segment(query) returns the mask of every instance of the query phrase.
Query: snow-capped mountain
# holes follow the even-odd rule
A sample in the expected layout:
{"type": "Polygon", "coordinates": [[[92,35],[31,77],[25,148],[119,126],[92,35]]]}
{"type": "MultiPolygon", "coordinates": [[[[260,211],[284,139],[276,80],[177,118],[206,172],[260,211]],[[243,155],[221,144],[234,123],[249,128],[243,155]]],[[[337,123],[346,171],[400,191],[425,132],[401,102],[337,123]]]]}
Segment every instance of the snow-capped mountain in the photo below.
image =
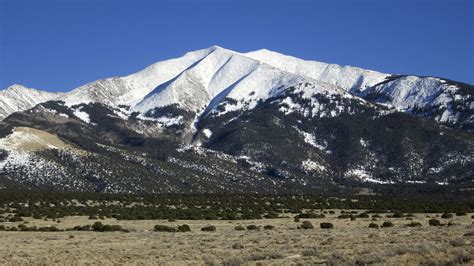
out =
{"type": "Polygon", "coordinates": [[[156,63],[134,74],[95,81],[63,94],[54,94],[21,88],[2,91],[0,106],[5,118],[0,123],[0,184],[12,182],[31,187],[49,188],[59,184],[64,190],[92,190],[114,192],[256,191],[263,192],[286,191],[311,191],[332,185],[345,185],[349,182],[454,184],[472,182],[474,163],[474,136],[471,132],[474,128],[473,86],[440,78],[396,75],[391,75],[358,68],[303,60],[266,50],[242,53],[215,46],[188,53],[181,57],[156,63]]]}
{"type": "Polygon", "coordinates": [[[396,110],[429,117],[440,123],[470,130],[474,127],[472,88],[462,90],[460,85],[440,78],[409,76],[397,76],[359,68],[304,60],[263,49],[246,53],[240,53],[216,46],[187,53],[181,57],[156,63],[136,73],[123,77],[114,77],[89,83],[62,95],[53,94],[45,92],[20,90],[19,84],[2,92],[2,98],[0,102],[0,120],[13,112],[27,109],[41,102],[57,98],[64,101],[70,106],[81,103],[96,102],[113,106],[124,105],[131,106],[133,110],[144,113],[155,108],[175,104],[198,113],[218,105],[219,101],[227,97],[237,100],[245,98],[252,107],[256,101],[268,98],[279,87],[287,87],[300,82],[309,81],[313,83],[321,82],[334,86],[333,91],[345,90],[351,94],[396,110]]]}
{"type": "Polygon", "coordinates": [[[26,110],[33,107],[39,103],[51,100],[56,98],[60,96],[60,93],[52,93],[24,87],[24,86],[15,84],[0,92],[0,121],[6,117],[10,114],[14,112],[26,110]]]}

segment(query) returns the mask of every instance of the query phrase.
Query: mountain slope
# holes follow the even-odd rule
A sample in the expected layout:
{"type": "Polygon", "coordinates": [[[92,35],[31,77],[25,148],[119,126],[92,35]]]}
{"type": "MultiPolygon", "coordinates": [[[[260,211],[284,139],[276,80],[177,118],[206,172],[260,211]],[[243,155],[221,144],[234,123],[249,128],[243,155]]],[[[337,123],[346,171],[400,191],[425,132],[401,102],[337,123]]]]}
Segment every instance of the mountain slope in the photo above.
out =
{"type": "Polygon", "coordinates": [[[265,50],[244,54],[214,46],[209,48],[188,53],[182,57],[157,63],[132,75],[101,80],[87,84],[68,93],[58,95],[22,110],[17,106],[7,112],[15,112],[0,122],[0,186],[13,183],[30,188],[110,192],[298,192],[315,192],[326,189],[373,184],[395,184],[420,183],[473,186],[474,152],[472,86],[439,78],[391,75],[361,69],[301,60],[265,50]]]}
{"type": "Polygon", "coordinates": [[[58,93],[52,93],[29,88],[19,85],[15,84],[0,92],[0,121],[9,115],[14,112],[26,110],[33,107],[39,103],[54,99],[62,95],[58,93]]]}
{"type": "MultiPolygon", "coordinates": [[[[219,101],[228,96],[236,100],[249,97],[248,93],[252,93],[256,101],[264,99],[272,86],[280,85],[285,86],[293,85],[301,81],[322,82],[339,87],[355,96],[360,97],[378,104],[382,104],[392,109],[430,118],[442,124],[471,131],[474,127],[474,119],[473,86],[438,78],[391,75],[354,67],[303,60],[264,49],[246,53],[239,53],[216,46],[190,52],[181,57],[156,63],[138,72],[125,77],[116,77],[95,81],[58,96],[70,106],[75,104],[93,102],[103,103],[111,106],[126,105],[144,114],[156,108],[175,105],[197,114],[219,104],[219,101]],[[267,87],[255,89],[254,86],[267,87]]],[[[0,120],[13,112],[23,110],[56,97],[42,93],[36,98],[26,100],[21,97],[10,96],[4,97],[7,101],[0,102],[0,120]]]]}
{"type": "Polygon", "coordinates": [[[407,112],[411,114],[428,117],[439,123],[469,131],[474,131],[474,86],[439,78],[394,75],[386,80],[363,91],[356,91],[357,95],[366,99],[403,112],[407,112]]]}
{"type": "Polygon", "coordinates": [[[340,87],[347,91],[352,92],[358,89],[362,90],[383,81],[384,79],[390,75],[378,72],[349,66],[341,66],[334,64],[330,64],[314,61],[308,61],[275,52],[265,49],[255,51],[246,53],[244,55],[269,65],[295,74],[304,76],[327,83],[335,85],[340,87]]]}
{"type": "Polygon", "coordinates": [[[141,100],[151,91],[157,86],[170,80],[180,73],[200,60],[213,51],[217,47],[209,47],[211,48],[190,52],[179,58],[158,62],[138,72],[125,77],[115,77],[96,81],[77,88],[60,98],[70,105],[81,103],[96,102],[104,103],[110,105],[132,105],[141,100]]]}

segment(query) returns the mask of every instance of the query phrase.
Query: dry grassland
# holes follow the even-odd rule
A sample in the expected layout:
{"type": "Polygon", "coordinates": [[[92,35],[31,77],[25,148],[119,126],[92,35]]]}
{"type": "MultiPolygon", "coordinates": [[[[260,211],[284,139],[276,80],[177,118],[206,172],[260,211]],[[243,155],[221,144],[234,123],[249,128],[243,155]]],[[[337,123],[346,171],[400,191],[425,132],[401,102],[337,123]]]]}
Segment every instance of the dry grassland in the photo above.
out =
{"type": "MultiPolygon", "coordinates": [[[[118,232],[108,232],[104,233],[71,231],[61,232],[0,232],[0,264],[25,264],[112,265],[120,264],[165,265],[344,265],[362,264],[403,265],[455,265],[460,263],[473,264],[474,258],[474,227],[470,214],[466,216],[455,216],[451,219],[438,219],[444,223],[455,222],[453,226],[432,227],[428,225],[428,220],[437,214],[418,214],[410,221],[405,218],[380,218],[376,221],[359,218],[355,221],[335,218],[340,214],[336,212],[323,219],[301,219],[301,221],[309,221],[316,227],[312,229],[296,229],[299,224],[290,218],[236,221],[205,221],[201,220],[187,221],[182,220],[171,222],[162,220],[128,221],[117,221],[113,219],[100,220],[105,224],[119,224],[132,231],[128,233],[118,232]],[[193,232],[181,233],[154,232],[153,227],[157,224],[176,226],[187,223],[193,232]],[[241,225],[246,226],[252,224],[262,226],[258,231],[236,231],[234,226],[241,225]],[[394,227],[375,229],[367,227],[371,221],[380,225],[385,221],[394,222],[394,227]],[[199,229],[208,224],[216,226],[216,232],[203,232],[199,229]],[[319,229],[320,222],[329,222],[335,224],[333,229],[319,229]],[[413,220],[422,223],[421,227],[404,227],[413,220]],[[263,230],[264,225],[274,225],[274,230],[263,230]]],[[[68,217],[57,222],[28,219],[28,225],[44,226],[53,224],[60,228],[70,228],[76,225],[92,224],[96,220],[89,220],[85,217],[68,217]]],[[[19,225],[15,223],[6,226],[19,225]]]]}

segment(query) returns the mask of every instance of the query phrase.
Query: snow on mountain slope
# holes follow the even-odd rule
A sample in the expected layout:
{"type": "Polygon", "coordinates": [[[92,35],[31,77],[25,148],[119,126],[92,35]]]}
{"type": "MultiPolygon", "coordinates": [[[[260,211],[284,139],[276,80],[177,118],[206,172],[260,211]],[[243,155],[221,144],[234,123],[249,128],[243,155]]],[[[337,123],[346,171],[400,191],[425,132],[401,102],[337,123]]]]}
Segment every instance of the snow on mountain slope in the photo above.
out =
{"type": "Polygon", "coordinates": [[[114,77],[93,82],[80,87],[64,95],[61,99],[65,101],[68,105],[73,105],[81,103],[98,102],[110,105],[120,105],[118,104],[132,105],[141,99],[156,87],[161,84],[168,81],[186,69],[194,64],[213,51],[216,47],[194,51],[187,53],[183,56],[178,58],[158,62],[138,72],[125,77],[114,77]]]}
{"type": "Polygon", "coordinates": [[[463,91],[459,86],[443,79],[431,77],[403,76],[399,76],[391,79],[391,80],[372,87],[360,93],[359,96],[370,99],[376,102],[401,111],[417,114],[433,116],[435,120],[440,123],[474,125],[474,106],[473,91],[468,89],[463,91]]]}
{"type": "Polygon", "coordinates": [[[341,66],[334,64],[330,64],[314,61],[308,61],[264,49],[243,54],[246,56],[275,67],[294,74],[301,75],[317,80],[341,87],[347,91],[352,92],[357,89],[362,90],[383,81],[384,79],[390,75],[374,71],[348,66],[341,66]]]}
{"type": "MultiPolygon", "coordinates": [[[[238,53],[221,48],[217,48],[200,61],[180,74],[175,78],[159,86],[132,109],[144,113],[151,109],[175,104],[185,109],[198,113],[204,110],[205,114],[211,111],[226,98],[230,98],[238,104],[233,105],[232,109],[253,108],[259,100],[264,100],[277,95],[286,89],[300,83],[310,83],[317,84],[327,92],[350,95],[336,86],[320,82],[304,76],[294,74],[271,66],[238,53]]],[[[230,108],[224,111],[231,111],[230,108]]]]}
{"type": "Polygon", "coordinates": [[[273,97],[287,88],[299,84],[311,83],[317,85],[306,88],[315,88],[340,94],[349,93],[367,100],[377,102],[401,111],[415,113],[421,109],[436,107],[435,114],[424,114],[442,123],[455,123],[466,120],[474,128],[472,93],[468,91],[460,96],[458,85],[444,82],[442,79],[411,76],[393,80],[391,75],[349,66],[342,66],[314,61],[307,61],[264,49],[246,53],[240,53],[215,46],[187,53],[181,57],[155,63],[141,71],[124,77],[114,77],[89,83],[64,94],[55,94],[29,89],[16,85],[0,93],[0,120],[13,112],[28,109],[39,103],[53,99],[64,100],[68,106],[76,105],[81,103],[98,102],[114,107],[121,105],[129,105],[133,111],[138,111],[143,114],[152,109],[176,104],[181,108],[196,114],[210,112],[227,98],[233,99],[238,104],[228,105],[224,108],[228,111],[243,108],[252,108],[258,101],[273,97]]]}
{"type": "Polygon", "coordinates": [[[51,100],[56,98],[60,96],[60,93],[52,93],[24,87],[24,86],[15,84],[0,92],[0,121],[12,113],[29,109],[39,103],[51,100]]]}

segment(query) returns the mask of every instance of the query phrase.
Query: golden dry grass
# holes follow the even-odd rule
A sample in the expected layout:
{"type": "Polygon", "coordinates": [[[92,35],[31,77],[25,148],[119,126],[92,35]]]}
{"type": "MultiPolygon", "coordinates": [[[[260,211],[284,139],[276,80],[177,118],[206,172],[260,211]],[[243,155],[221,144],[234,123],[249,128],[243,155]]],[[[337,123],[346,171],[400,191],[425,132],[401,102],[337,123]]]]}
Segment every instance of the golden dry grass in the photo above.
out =
{"type": "MultiPolygon", "coordinates": [[[[110,265],[114,264],[171,265],[201,265],[206,264],[223,265],[318,265],[349,265],[359,263],[391,265],[407,265],[458,263],[469,258],[474,259],[474,236],[464,235],[469,232],[474,232],[471,216],[456,216],[450,220],[457,224],[452,226],[434,227],[427,226],[429,218],[437,214],[417,214],[413,221],[420,221],[423,226],[419,228],[411,228],[402,226],[412,221],[404,219],[381,218],[376,221],[379,225],[389,220],[395,224],[393,228],[370,229],[368,225],[372,219],[342,220],[335,217],[340,214],[337,212],[324,219],[301,219],[311,221],[315,228],[307,230],[295,229],[301,223],[296,223],[290,218],[237,221],[181,221],[169,222],[164,220],[126,221],[117,221],[113,219],[100,220],[105,224],[119,224],[133,231],[129,233],[115,232],[104,233],[71,231],[63,232],[0,232],[0,264],[35,264],[110,265]],[[154,232],[153,227],[157,224],[176,226],[183,224],[189,224],[193,232],[181,233],[154,232]],[[233,230],[236,225],[246,226],[252,224],[262,226],[270,224],[275,226],[275,230],[243,231],[233,230]],[[330,222],[334,224],[335,229],[325,230],[319,228],[319,222],[330,222]],[[200,228],[209,224],[217,226],[217,232],[201,232],[200,228]]],[[[59,223],[48,221],[29,219],[29,226],[34,225],[40,226],[54,224],[61,228],[68,228],[78,225],[92,224],[95,220],[89,220],[85,217],[67,217],[59,223]]]]}

